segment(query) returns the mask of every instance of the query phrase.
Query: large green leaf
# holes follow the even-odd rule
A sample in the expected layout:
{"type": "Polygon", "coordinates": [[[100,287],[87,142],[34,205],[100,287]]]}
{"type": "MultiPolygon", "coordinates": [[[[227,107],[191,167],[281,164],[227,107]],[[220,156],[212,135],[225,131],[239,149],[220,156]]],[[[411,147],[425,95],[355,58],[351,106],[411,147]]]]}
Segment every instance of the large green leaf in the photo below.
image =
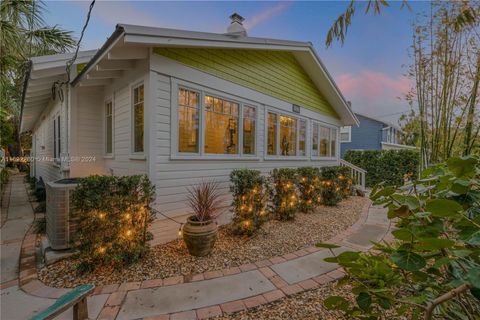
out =
{"type": "Polygon", "coordinates": [[[463,207],[455,201],[446,199],[435,199],[427,202],[426,206],[426,210],[432,213],[433,216],[442,217],[451,217],[457,215],[459,211],[463,211],[463,207]]]}
{"type": "Polygon", "coordinates": [[[480,231],[476,231],[478,232],[473,233],[470,237],[467,242],[471,245],[478,246],[480,245],[480,231]]]}
{"type": "Polygon", "coordinates": [[[402,205],[407,205],[410,210],[414,210],[418,208],[420,205],[419,201],[418,200],[415,196],[407,195],[396,194],[392,194],[391,196],[394,200],[402,205]]]}
{"type": "Polygon", "coordinates": [[[371,305],[372,301],[372,299],[369,293],[365,292],[360,292],[357,297],[356,300],[357,303],[360,308],[365,311],[368,311],[371,305]]]}
{"type": "Polygon", "coordinates": [[[344,311],[348,308],[349,304],[347,300],[342,297],[338,296],[330,296],[324,300],[324,305],[327,309],[332,310],[340,310],[344,311]]]}
{"type": "Polygon", "coordinates": [[[447,160],[447,164],[448,168],[455,176],[460,177],[473,177],[475,174],[475,167],[478,162],[479,161],[475,158],[470,156],[468,157],[454,157],[447,160]]]}
{"type": "Polygon", "coordinates": [[[339,248],[340,246],[334,244],[324,243],[319,243],[315,244],[315,246],[321,248],[325,248],[330,249],[339,248]]]}
{"type": "Polygon", "coordinates": [[[414,246],[418,250],[440,250],[440,249],[452,247],[455,243],[455,241],[447,239],[437,238],[422,238],[419,243],[414,246]]]}
{"type": "Polygon", "coordinates": [[[392,231],[393,236],[397,239],[405,241],[412,241],[413,237],[414,237],[413,233],[409,230],[405,228],[400,228],[402,229],[399,229],[392,231]]]}
{"type": "Polygon", "coordinates": [[[405,251],[401,250],[396,252],[392,254],[391,258],[394,263],[400,268],[409,271],[417,271],[424,267],[426,263],[425,259],[421,256],[413,252],[409,251],[405,251]]]}
{"type": "Polygon", "coordinates": [[[476,288],[480,289],[480,268],[472,268],[468,271],[467,278],[467,279],[472,286],[476,288]]]}

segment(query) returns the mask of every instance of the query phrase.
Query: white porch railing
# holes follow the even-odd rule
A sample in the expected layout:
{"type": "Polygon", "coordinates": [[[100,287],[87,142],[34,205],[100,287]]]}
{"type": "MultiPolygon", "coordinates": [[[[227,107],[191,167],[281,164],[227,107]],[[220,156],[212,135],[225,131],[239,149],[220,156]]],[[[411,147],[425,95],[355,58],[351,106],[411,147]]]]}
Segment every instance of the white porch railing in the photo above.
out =
{"type": "Polygon", "coordinates": [[[365,179],[367,171],[349,162],[342,159],[340,159],[340,166],[342,166],[350,168],[352,180],[353,180],[353,184],[361,188],[362,191],[365,191],[365,179]]]}

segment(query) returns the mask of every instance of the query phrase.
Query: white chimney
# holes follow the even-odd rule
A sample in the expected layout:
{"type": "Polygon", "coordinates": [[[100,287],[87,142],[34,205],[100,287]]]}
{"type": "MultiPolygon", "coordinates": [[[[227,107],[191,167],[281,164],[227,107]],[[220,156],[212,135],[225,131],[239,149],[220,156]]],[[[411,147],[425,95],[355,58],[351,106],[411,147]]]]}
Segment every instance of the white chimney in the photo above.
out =
{"type": "Polygon", "coordinates": [[[239,37],[243,36],[247,36],[247,32],[242,23],[245,19],[237,13],[234,13],[230,16],[231,22],[227,29],[227,34],[230,35],[239,37]]]}

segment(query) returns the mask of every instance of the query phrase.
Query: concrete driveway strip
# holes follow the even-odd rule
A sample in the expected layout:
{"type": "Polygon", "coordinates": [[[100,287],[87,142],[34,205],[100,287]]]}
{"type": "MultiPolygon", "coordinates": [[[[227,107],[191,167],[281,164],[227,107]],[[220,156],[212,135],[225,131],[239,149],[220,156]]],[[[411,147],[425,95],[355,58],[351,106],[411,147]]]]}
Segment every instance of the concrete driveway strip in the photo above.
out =
{"type": "Polygon", "coordinates": [[[195,309],[236,300],[264,293],[276,289],[274,285],[261,273],[256,270],[230,276],[172,286],[161,287],[154,289],[143,289],[129,292],[118,315],[117,319],[121,320],[134,319],[162,314],[172,313],[195,309]]]}

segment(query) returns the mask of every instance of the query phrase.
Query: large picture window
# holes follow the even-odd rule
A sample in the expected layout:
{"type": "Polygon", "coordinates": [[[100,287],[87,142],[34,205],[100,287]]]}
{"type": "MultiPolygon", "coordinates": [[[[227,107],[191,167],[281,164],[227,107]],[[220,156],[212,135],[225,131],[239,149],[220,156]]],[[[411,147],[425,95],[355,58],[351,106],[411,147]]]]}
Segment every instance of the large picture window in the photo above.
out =
{"type": "Polygon", "coordinates": [[[306,156],[306,150],[307,124],[306,120],[297,118],[298,117],[283,114],[272,111],[268,111],[267,128],[267,155],[274,156],[306,156]]]}
{"type": "Polygon", "coordinates": [[[238,132],[239,114],[239,104],[237,103],[206,95],[204,103],[205,109],[205,153],[218,154],[238,154],[238,146],[239,136],[238,132]]]}
{"type": "Polygon", "coordinates": [[[133,90],[133,126],[134,128],[133,133],[133,151],[136,153],[144,153],[144,85],[142,84],[137,86],[133,90]]]}
{"type": "Polygon", "coordinates": [[[292,117],[281,115],[280,118],[280,143],[281,155],[286,156],[292,156],[296,155],[297,131],[297,119],[292,117]]]}
{"type": "Polygon", "coordinates": [[[110,101],[106,103],[105,110],[105,137],[106,135],[105,142],[105,153],[108,154],[112,154],[113,150],[113,110],[112,106],[113,106],[111,101],[110,101]]]}
{"type": "Polygon", "coordinates": [[[197,92],[184,89],[179,89],[178,98],[178,113],[179,135],[178,151],[188,153],[198,153],[199,145],[199,93],[197,92]]]}
{"type": "Polygon", "coordinates": [[[276,155],[277,153],[277,114],[272,113],[268,113],[268,123],[267,142],[268,146],[267,147],[267,154],[270,155],[276,155]]]}
{"type": "Polygon", "coordinates": [[[256,136],[257,132],[256,125],[257,109],[253,106],[197,90],[179,88],[178,93],[178,152],[184,154],[191,153],[199,155],[255,155],[256,145],[256,136]]]}
{"type": "Polygon", "coordinates": [[[336,155],[337,133],[337,129],[324,126],[317,123],[313,123],[312,128],[312,156],[317,157],[335,157],[336,155]]]}

